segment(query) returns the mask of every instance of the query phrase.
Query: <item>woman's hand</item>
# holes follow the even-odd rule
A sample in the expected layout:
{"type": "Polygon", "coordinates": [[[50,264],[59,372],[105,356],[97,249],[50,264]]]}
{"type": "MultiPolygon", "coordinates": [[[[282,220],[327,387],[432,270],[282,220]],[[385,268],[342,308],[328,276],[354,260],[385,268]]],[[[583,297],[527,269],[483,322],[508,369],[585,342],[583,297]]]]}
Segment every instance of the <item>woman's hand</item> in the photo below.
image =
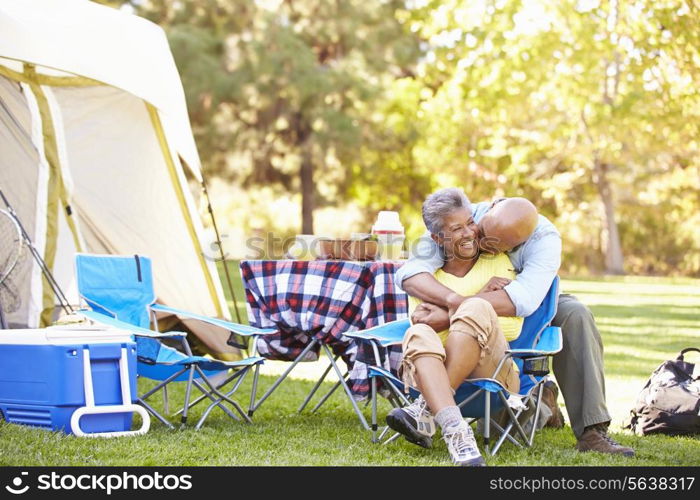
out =
{"type": "Polygon", "coordinates": [[[449,328],[449,318],[447,310],[434,304],[424,302],[419,304],[411,316],[411,322],[414,324],[420,323],[430,326],[437,332],[442,331],[449,328]]]}
{"type": "Polygon", "coordinates": [[[506,286],[512,281],[511,279],[493,276],[482,288],[478,293],[491,292],[501,290],[506,286]]]}

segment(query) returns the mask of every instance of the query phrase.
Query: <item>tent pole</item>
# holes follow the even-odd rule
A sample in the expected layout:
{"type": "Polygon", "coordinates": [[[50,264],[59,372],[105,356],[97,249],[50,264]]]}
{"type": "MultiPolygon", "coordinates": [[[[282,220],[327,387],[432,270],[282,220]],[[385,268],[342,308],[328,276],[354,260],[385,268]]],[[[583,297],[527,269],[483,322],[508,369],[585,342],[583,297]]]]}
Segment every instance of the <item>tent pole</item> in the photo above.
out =
{"type": "Polygon", "coordinates": [[[207,206],[212,222],[216,237],[216,241],[220,254],[223,265],[226,278],[230,293],[233,300],[236,319],[237,323],[241,323],[240,313],[239,313],[237,301],[225,257],[221,240],[210,199],[206,183],[203,174],[201,185],[207,201],[207,206]]]}
{"type": "Polygon", "coordinates": [[[15,221],[19,227],[23,238],[27,244],[31,253],[47,280],[55,295],[58,300],[61,307],[67,315],[75,312],[67,298],[58,284],[50,270],[34,246],[32,241],[22,224],[17,215],[0,188],[0,197],[6,206],[10,215],[15,221]]]}

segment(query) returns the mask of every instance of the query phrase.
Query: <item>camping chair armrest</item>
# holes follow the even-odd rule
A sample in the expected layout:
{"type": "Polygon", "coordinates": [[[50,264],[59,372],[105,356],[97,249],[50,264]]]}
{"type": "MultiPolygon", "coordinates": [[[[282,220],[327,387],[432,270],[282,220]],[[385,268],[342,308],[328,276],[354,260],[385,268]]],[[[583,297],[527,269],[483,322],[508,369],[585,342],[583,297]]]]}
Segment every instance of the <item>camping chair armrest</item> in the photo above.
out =
{"type": "Polygon", "coordinates": [[[76,313],[94,322],[102,324],[123,330],[129,331],[133,335],[142,337],[159,338],[173,338],[180,337],[184,339],[187,334],[183,332],[177,332],[177,331],[161,333],[156,332],[126,323],[107,315],[102,314],[95,311],[84,309],[82,309],[76,312],[76,313]]]}
{"type": "Polygon", "coordinates": [[[410,325],[409,320],[398,320],[382,324],[368,329],[358,331],[346,332],[343,335],[349,337],[358,342],[369,342],[372,348],[377,365],[381,364],[381,358],[379,352],[379,347],[386,348],[393,345],[401,344],[406,330],[410,325]]]}
{"type": "Polygon", "coordinates": [[[562,335],[560,327],[551,326],[544,329],[536,345],[533,349],[513,349],[505,351],[513,357],[524,358],[544,356],[551,356],[562,350],[562,335]]]}
{"type": "Polygon", "coordinates": [[[405,332],[410,326],[410,322],[407,318],[403,320],[398,320],[385,323],[368,329],[343,333],[343,335],[352,338],[375,341],[384,346],[399,344],[402,342],[405,332]]]}
{"type": "Polygon", "coordinates": [[[132,332],[134,336],[142,337],[155,338],[180,338],[185,339],[188,333],[184,332],[175,331],[163,332],[156,332],[154,331],[148,334],[140,332],[132,332]]]}
{"type": "Polygon", "coordinates": [[[152,311],[163,312],[198,320],[225,329],[242,336],[252,336],[276,333],[277,329],[271,328],[263,329],[235,323],[224,320],[209,317],[159,304],[152,304],[150,307],[152,311]]]}

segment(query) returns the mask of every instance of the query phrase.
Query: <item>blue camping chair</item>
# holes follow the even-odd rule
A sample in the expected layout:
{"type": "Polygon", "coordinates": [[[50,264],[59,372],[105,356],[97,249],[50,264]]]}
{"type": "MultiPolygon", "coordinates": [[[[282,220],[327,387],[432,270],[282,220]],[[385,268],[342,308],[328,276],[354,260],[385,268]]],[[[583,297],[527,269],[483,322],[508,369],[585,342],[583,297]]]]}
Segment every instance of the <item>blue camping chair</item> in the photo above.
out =
{"type": "MultiPolygon", "coordinates": [[[[145,400],[171,382],[186,381],[185,403],[181,411],[181,424],[186,424],[189,409],[204,398],[213,401],[195,426],[199,429],[213,408],[217,406],[233,419],[239,419],[223,402],[229,403],[247,423],[251,423],[250,418],[231,396],[239,387],[248,371],[264,361],[262,357],[250,357],[236,361],[222,361],[200,356],[194,356],[183,332],[172,332],[160,333],[149,329],[151,314],[157,329],[156,312],[165,312],[196,319],[245,337],[272,332],[199,315],[156,304],[153,284],[151,260],[143,256],[121,256],[76,254],[76,267],[79,293],[92,310],[81,310],[80,314],[96,322],[131,331],[137,341],[138,375],[161,382],[136,400],[169,428],[174,427],[145,400]],[[178,340],[182,346],[184,353],[162,343],[163,338],[178,340]],[[190,402],[192,385],[204,394],[194,402],[190,402]],[[236,380],[232,390],[224,394],[219,389],[236,380]],[[220,374],[227,379],[215,384],[209,377],[220,374]],[[230,370],[236,371],[226,377],[230,370]]],[[[255,394],[251,394],[251,401],[255,399],[255,394]]]]}
{"type": "MultiPolygon", "coordinates": [[[[464,417],[471,423],[483,417],[483,435],[486,452],[494,456],[506,438],[518,446],[532,446],[541,408],[542,391],[549,369],[549,359],[561,350],[562,342],[561,329],[550,325],[557,309],[559,277],[555,277],[545,298],[536,311],[525,319],[519,337],[510,342],[508,350],[491,378],[466,379],[456,391],[455,399],[464,417]],[[496,378],[499,371],[510,359],[514,359],[520,371],[520,390],[518,396],[524,405],[514,412],[507,402],[511,395],[496,378]],[[505,410],[508,418],[504,428],[491,417],[501,410],[505,410]],[[491,426],[501,433],[496,443],[490,450],[491,426]],[[532,424],[529,432],[525,432],[526,422],[519,420],[529,415],[532,424]]],[[[378,437],[377,410],[377,393],[379,380],[388,389],[390,402],[396,407],[408,404],[420,394],[417,388],[409,387],[405,396],[403,382],[389,371],[382,367],[379,349],[401,344],[405,332],[410,325],[410,320],[400,320],[366,330],[345,334],[362,342],[369,342],[374,352],[376,364],[368,368],[371,382],[371,403],[372,407],[371,426],[373,443],[380,442],[389,430],[386,426],[378,437]]],[[[398,433],[385,442],[398,438],[398,433]]]]}

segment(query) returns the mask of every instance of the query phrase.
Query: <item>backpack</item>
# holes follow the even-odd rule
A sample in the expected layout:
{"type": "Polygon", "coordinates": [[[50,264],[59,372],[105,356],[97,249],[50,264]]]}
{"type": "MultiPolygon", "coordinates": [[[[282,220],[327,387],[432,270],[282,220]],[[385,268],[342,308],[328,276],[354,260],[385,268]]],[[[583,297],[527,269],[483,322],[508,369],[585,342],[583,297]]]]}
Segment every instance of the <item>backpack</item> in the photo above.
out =
{"type": "Polygon", "coordinates": [[[638,434],[644,435],[657,433],[671,435],[683,435],[700,434],[700,376],[693,377],[694,364],[684,361],[684,354],[690,351],[700,352],[698,348],[688,348],[681,351],[676,359],[665,361],[655,370],[638,396],[635,406],[631,411],[631,420],[626,427],[638,434]]]}

